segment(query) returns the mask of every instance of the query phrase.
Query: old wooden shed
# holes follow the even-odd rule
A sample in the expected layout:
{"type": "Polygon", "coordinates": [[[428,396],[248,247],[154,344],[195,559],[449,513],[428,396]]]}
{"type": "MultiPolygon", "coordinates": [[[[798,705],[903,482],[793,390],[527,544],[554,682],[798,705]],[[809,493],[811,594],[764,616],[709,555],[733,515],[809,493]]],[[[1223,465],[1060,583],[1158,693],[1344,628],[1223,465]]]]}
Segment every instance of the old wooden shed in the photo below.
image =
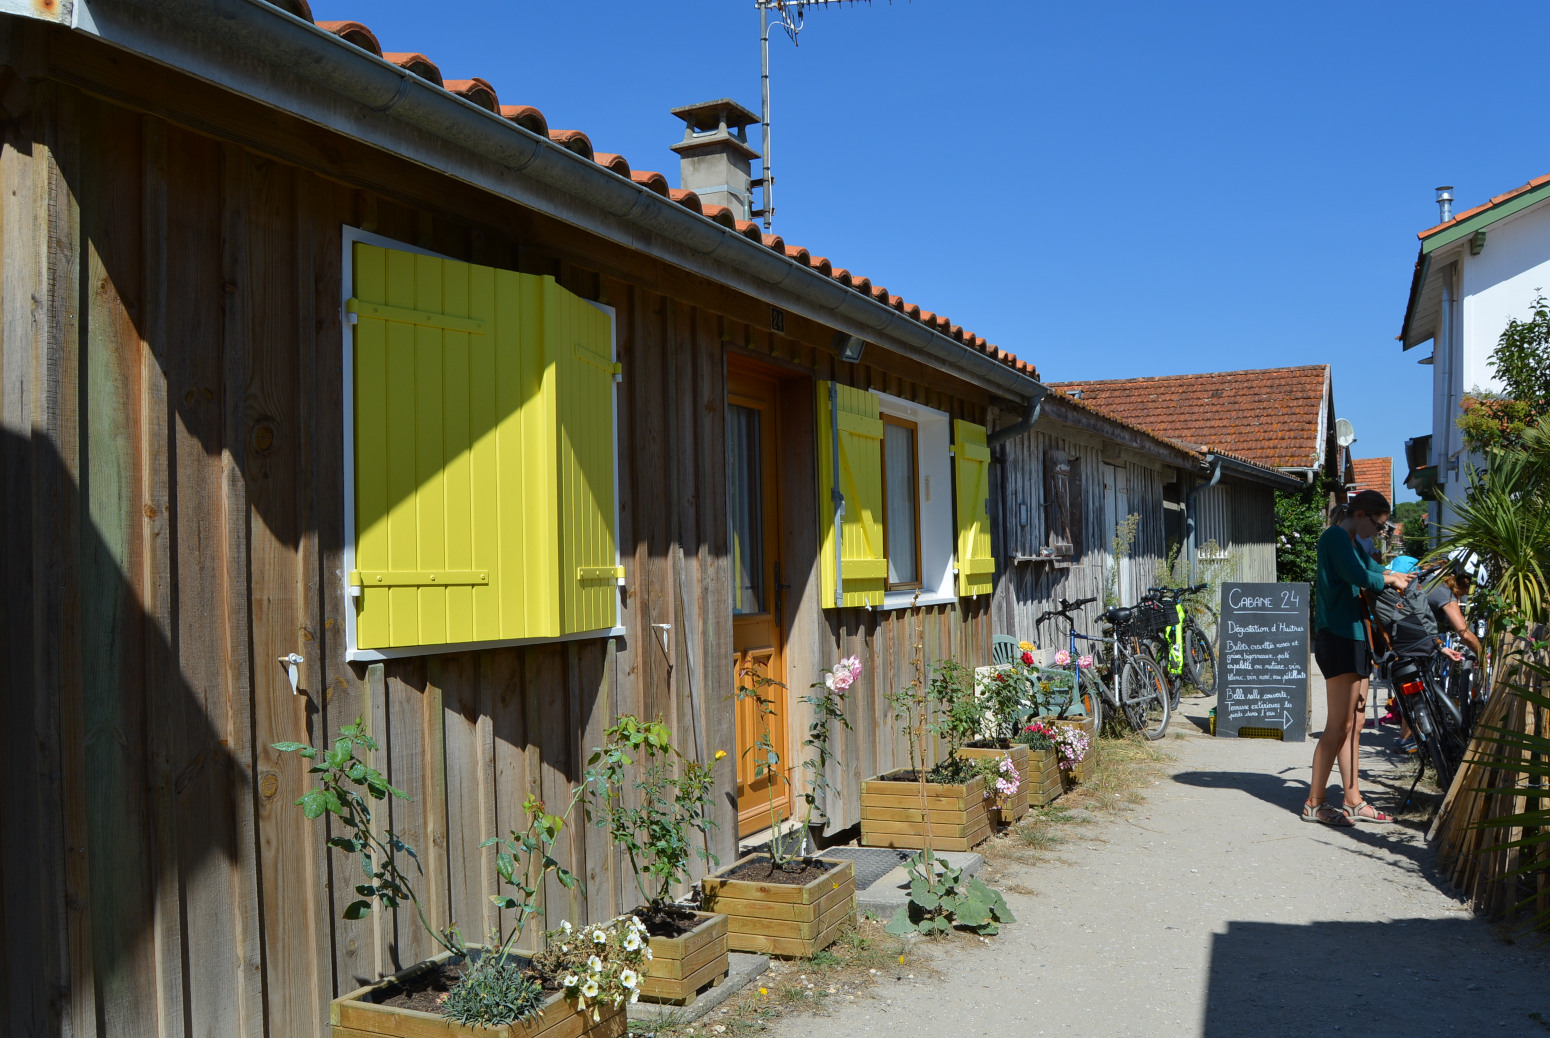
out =
{"type": "MultiPolygon", "coordinates": [[[[357,716],[383,741],[378,763],[413,801],[392,804],[391,826],[420,850],[427,912],[477,934],[492,925],[493,852],[477,843],[514,825],[524,796],[563,797],[607,725],[623,712],[666,717],[687,753],[746,748],[750,726],[731,699],[735,664],[767,668],[793,689],[780,732],[794,747],[804,722],[796,695],[843,654],[863,659],[829,823],[855,822],[859,779],[894,766],[902,749],[879,692],[899,685],[912,652],[984,662],[992,636],[987,414],[1017,418],[1037,394],[1036,371],[957,326],[628,164],[477,79],[449,79],[423,54],[385,53],[364,23],[313,24],[303,0],[66,0],[0,7],[0,257],[0,426],[0,645],[10,661],[0,808],[0,879],[6,890],[0,969],[0,1031],[14,1035],[323,1034],[330,997],[426,955],[430,941],[408,917],[342,920],[353,867],[325,850],[326,829],[291,807],[308,777],[273,741],[319,742],[357,716]]],[[[628,907],[630,882],[600,831],[575,824],[563,849],[586,894],[550,890],[550,918],[596,919],[628,907]]],[[[761,816],[759,780],[725,771],[716,848],[724,860],[761,816]]]]}

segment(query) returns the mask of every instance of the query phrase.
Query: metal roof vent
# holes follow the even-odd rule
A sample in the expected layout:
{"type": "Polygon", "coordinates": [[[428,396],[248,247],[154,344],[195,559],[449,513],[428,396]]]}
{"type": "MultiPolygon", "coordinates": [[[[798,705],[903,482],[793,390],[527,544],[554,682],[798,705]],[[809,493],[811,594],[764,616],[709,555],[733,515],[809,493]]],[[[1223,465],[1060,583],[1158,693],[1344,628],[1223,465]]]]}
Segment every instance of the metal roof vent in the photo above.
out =
{"type": "Polygon", "coordinates": [[[1436,201],[1438,205],[1440,217],[1439,222],[1447,222],[1452,218],[1453,188],[1450,184],[1436,187],[1436,201]]]}

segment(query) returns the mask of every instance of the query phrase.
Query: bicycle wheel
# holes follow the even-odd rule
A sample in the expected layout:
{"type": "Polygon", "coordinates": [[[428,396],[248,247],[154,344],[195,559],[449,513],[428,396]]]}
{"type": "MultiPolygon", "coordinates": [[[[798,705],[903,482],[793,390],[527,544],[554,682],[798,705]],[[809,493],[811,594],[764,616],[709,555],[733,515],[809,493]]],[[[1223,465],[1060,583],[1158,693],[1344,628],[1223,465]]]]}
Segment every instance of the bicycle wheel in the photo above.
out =
{"type": "Polygon", "coordinates": [[[1199,627],[1191,623],[1186,634],[1185,675],[1190,684],[1205,695],[1213,695],[1216,690],[1216,661],[1213,646],[1199,627]]]}
{"type": "Polygon", "coordinates": [[[1105,698],[1110,698],[1107,688],[1094,667],[1079,670],[1077,680],[1077,690],[1078,700],[1088,717],[1092,718],[1094,739],[1102,730],[1105,698]]]}
{"type": "Polygon", "coordinates": [[[1138,654],[1129,657],[1122,667],[1119,685],[1119,695],[1122,712],[1132,728],[1150,740],[1161,739],[1171,718],[1170,683],[1161,667],[1148,656],[1138,654]]]}

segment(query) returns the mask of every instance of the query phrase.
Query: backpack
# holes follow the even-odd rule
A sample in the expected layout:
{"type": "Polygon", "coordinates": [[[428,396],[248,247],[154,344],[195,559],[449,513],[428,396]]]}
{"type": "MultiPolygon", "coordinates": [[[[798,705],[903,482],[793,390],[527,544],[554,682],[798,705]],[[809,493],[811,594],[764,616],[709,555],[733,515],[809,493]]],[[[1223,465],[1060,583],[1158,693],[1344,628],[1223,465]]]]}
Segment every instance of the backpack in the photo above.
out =
{"type": "Polygon", "coordinates": [[[1396,652],[1402,655],[1430,655],[1436,644],[1438,635],[1437,621],[1428,601],[1429,581],[1417,577],[1403,593],[1386,586],[1376,599],[1373,611],[1375,619],[1388,634],[1396,652]]]}

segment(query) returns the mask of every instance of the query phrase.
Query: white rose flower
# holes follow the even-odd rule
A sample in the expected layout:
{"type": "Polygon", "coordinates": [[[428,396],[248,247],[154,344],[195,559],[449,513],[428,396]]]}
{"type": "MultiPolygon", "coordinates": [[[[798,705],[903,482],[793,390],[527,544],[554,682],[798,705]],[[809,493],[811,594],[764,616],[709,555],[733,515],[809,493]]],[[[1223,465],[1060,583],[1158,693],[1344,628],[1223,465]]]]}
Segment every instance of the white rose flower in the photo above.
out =
{"type": "Polygon", "coordinates": [[[597,955],[589,956],[588,963],[588,968],[594,973],[601,972],[603,965],[601,960],[597,955]]]}
{"type": "Polygon", "coordinates": [[[589,978],[586,983],[582,986],[582,994],[589,998],[595,998],[599,992],[599,986],[595,978],[589,978]]]}
{"type": "Polygon", "coordinates": [[[626,968],[621,973],[619,979],[621,984],[627,989],[631,989],[635,988],[638,982],[638,975],[632,970],[626,968]]]}

